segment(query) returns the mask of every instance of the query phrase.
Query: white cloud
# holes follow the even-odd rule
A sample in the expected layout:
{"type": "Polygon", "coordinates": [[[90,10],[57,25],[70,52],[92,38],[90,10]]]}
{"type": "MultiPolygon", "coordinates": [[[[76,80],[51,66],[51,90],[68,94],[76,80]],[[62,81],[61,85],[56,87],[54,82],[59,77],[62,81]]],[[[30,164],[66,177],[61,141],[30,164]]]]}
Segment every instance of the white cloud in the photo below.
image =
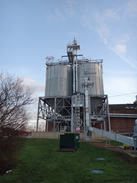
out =
{"type": "Polygon", "coordinates": [[[127,4],[126,3],[125,14],[128,15],[132,17],[137,16],[137,0],[129,0],[127,4]]]}
{"type": "Polygon", "coordinates": [[[106,23],[108,21],[115,22],[113,21],[118,21],[119,20],[119,16],[118,16],[117,12],[112,9],[106,9],[101,13],[97,11],[95,11],[93,16],[95,21],[97,22],[101,22],[99,23],[104,22],[106,23]]]}
{"type": "Polygon", "coordinates": [[[113,41],[115,45],[121,44],[125,44],[127,42],[131,39],[133,38],[130,36],[131,35],[127,33],[120,36],[120,38],[114,37],[113,36],[113,41]]]}
{"type": "Polygon", "coordinates": [[[32,79],[29,78],[25,78],[23,79],[25,84],[30,85],[34,85],[34,84],[36,81],[32,79]]]}
{"type": "Polygon", "coordinates": [[[101,24],[105,24],[109,21],[114,22],[114,21],[118,21],[119,20],[119,16],[118,16],[117,12],[112,9],[106,9],[101,13],[95,9],[93,5],[90,5],[88,6],[84,9],[83,14],[80,18],[82,23],[83,23],[83,26],[89,26],[87,27],[91,28],[91,25],[95,23],[100,25],[97,26],[103,25],[101,24]]]}
{"type": "Polygon", "coordinates": [[[121,45],[123,44],[119,45],[121,44],[115,46],[115,50],[121,53],[126,53],[127,49],[126,51],[126,45],[121,45]]]}
{"type": "Polygon", "coordinates": [[[127,42],[131,39],[133,38],[127,33],[128,34],[123,34],[122,39],[120,39],[121,43],[123,43],[127,42]]]}
{"type": "Polygon", "coordinates": [[[103,40],[104,44],[107,44],[108,43],[108,39],[111,34],[108,28],[105,24],[100,25],[102,26],[96,28],[97,33],[98,33],[102,40],[103,40]]]}
{"type": "Polygon", "coordinates": [[[133,38],[128,34],[124,34],[120,37],[122,38],[117,38],[113,36],[113,37],[111,45],[109,44],[108,43],[108,47],[118,55],[122,60],[126,62],[131,66],[136,69],[137,69],[137,61],[134,60],[134,59],[126,57],[124,55],[127,51],[127,42],[133,38]]]}
{"type": "Polygon", "coordinates": [[[45,85],[42,84],[37,82],[38,81],[29,78],[25,78],[23,79],[26,86],[27,85],[28,85],[34,89],[34,93],[33,96],[35,100],[33,104],[29,105],[27,108],[27,110],[30,114],[30,118],[28,122],[29,124],[34,123],[32,124],[36,124],[37,118],[38,102],[39,97],[44,96],[45,89],[45,85]]]}
{"type": "Polygon", "coordinates": [[[130,59],[129,59],[122,54],[118,51],[110,46],[108,47],[117,54],[120,58],[126,62],[135,69],[137,69],[137,67],[136,63],[132,63],[134,62],[130,59]]]}
{"type": "MultiPolygon", "coordinates": [[[[137,67],[136,62],[132,61],[132,59],[129,59],[122,54],[125,54],[127,51],[127,42],[132,38],[129,33],[125,33],[122,35],[120,35],[120,38],[115,37],[115,32],[112,31],[110,26],[108,23],[108,21],[117,21],[120,19],[117,13],[117,11],[115,11],[112,9],[107,9],[102,12],[104,13],[101,13],[97,11],[89,6],[85,9],[83,16],[82,14],[81,21],[83,22],[83,26],[87,26],[88,28],[96,31],[101,39],[108,47],[109,48],[117,54],[120,58],[126,62],[131,66],[136,69],[137,69],[137,67]]],[[[133,1],[135,5],[136,5],[135,1],[133,1]]],[[[131,1],[130,2],[131,4],[131,1]]],[[[134,11],[135,13],[135,10],[134,11]]]]}
{"type": "MultiPolygon", "coordinates": [[[[96,31],[103,42],[105,44],[113,51],[124,61],[134,68],[137,69],[137,66],[136,61],[135,61],[124,56],[125,53],[127,53],[127,44],[129,40],[133,39],[133,37],[128,33],[121,34],[119,37],[116,37],[115,34],[116,33],[111,30],[110,24],[108,24],[108,21],[119,21],[120,19],[117,13],[117,11],[115,11],[112,9],[107,9],[103,11],[103,13],[93,10],[90,6],[86,8],[82,17],[81,18],[82,23],[83,21],[83,26],[87,26],[88,28],[96,31]]],[[[136,8],[136,4],[134,0],[132,1],[129,1],[129,3],[133,2],[136,8]]],[[[136,9],[135,7],[134,11],[134,13],[136,9]]],[[[130,4],[130,9],[131,9],[131,5],[130,4]]]]}
{"type": "Polygon", "coordinates": [[[34,94],[36,97],[43,96],[44,96],[45,86],[44,84],[38,83],[36,82],[38,81],[29,78],[25,78],[23,79],[25,84],[28,85],[34,89],[34,94]]]}
{"type": "Polygon", "coordinates": [[[87,7],[84,11],[83,15],[81,16],[81,20],[83,24],[83,26],[87,26],[88,28],[96,31],[101,38],[103,40],[104,44],[108,44],[111,34],[112,34],[109,26],[108,25],[108,21],[118,21],[119,19],[117,12],[112,9],[106,9],[101,13],[97,11],[96,12],[96,8],[93,9],[92,5],[91,5],[87,7]]]}
{"type": "Polygon", "coordinates": [[[137,60],[135,60],[131,58],[129,59],[133,62],[131,63],[137,64],[137,60]]]}

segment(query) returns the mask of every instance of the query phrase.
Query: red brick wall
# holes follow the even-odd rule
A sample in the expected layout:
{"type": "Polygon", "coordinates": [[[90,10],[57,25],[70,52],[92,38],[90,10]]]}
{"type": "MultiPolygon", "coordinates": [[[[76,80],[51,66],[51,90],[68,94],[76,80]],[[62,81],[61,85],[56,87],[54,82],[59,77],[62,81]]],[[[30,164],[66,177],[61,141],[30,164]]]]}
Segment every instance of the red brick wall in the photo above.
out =
{"type": "MultiPolygon", "coordinates": [[[[110,118],[111,124],[111,129],[113,132],[124,133],[133,132],[134,130],[135,123],[135,119],[133,118],[124,118],[112,117],[110,118]]],[[[123,109],[125,110],[110,110],[110,113],[114,113],[127,114],[137,114],[137,110],[127,109],[123,109]]]]}
{"type": "MultiPolygon", "coordinates": [[[[51,132],[53,131],[53,124],[55,123],[51,122],[48,122],[48,131],[51,132]]],[[[55,124],[55,128],[56,128],[58,124],[55,124]]],[[[47,128],[47,122],[46,124],[46,130],[47,128]]]]}
{"type": "Polygon", "coordinates": [[[110,122],[111,120],[111,130],[113,130],[113,132],[124,133],[133,132],[134,130],[135,123],[135,119],[131,118],[130,119],[128,118],[111,118],[110,122]]]}
{"type": "MultiPolygon", "coordinates": [[[[135,120],[136,119],[130,118],[123,118],[115,117],[111,117],[110,120],[111,125],[111,129],[113,132],[122,133],[127,133],[134,132],[135,120]]],[[[123,109],[125,110],[110,110],[110,113],[114,113],[127,114],[137,114],[137,110],[123,109]]],[[[53,131],[53,124],[54,123],[50,122],[48,124],[48,131],[53,131]]],[[[96,123],[92,125],[93,127],[101,129],[101,125],[100,123],[96,123]]],[[[109,128],[108,121],[106,121],[106,130],[109,131],[109,128]]],[[[102,123],[102,129],[104,129],[104,123],[102,123]]],[[[56,126],[57,128],[57,123],[56,126]]]]}
{"type": "Polygon", "coordinates": [[[137,114],[137,110],[128,110],[130,109],[126,110],[127,109],[123,110],[111,110],[108,112],[113,113],[127,114],[137,114]]]}
{"type": "MultiPolygon", "coordinates": [[[[115,117],[117,118],[111,117],[110,119],[111,127],[111,131],[119,133],[127,133],[134,132],[135,120],[136,119],[130,118],[131,119],[127,118],[121,118],[115,117]]],[[[93,127],[101,129],[101,124],[97,124],[97,123],[94,125],[92,125],[93,127]]],[[[106,129],[108,132],[109,128],[108,122],[106,122],[106,123],[106,129]]],[[[102,129],[104,129],[104,123],[102,123],[102,129]]]]}
{"type": "MultiPolygon", "coordinates": [[[[134,131],[135,121],[135,119],[129,118],[131,119],[127,118],[120,118],[116,117],[118,118],[111,117],[110,119],[111,127],[111,131],[118,133],[129,133],[134,131]]],[[[48,122],[48,130],[49,132],[53,131],[53,124],[52,122],[48,122]]],[[[95,123],[95,125],[93,124],[92,126],[96,128],[101,129],[101,124],[99,123],[95,123]]],[[[109,131],[109,128],[108,121],[106,121],[106,130],[109,131]]],[[[104,129],[104,123],[102,123],[102,129],[104,129]]],[[[57,124],[54,126],[57,127],[57,124]]],[[[47,124],[46,127],[47,129],[47,124]]]]}

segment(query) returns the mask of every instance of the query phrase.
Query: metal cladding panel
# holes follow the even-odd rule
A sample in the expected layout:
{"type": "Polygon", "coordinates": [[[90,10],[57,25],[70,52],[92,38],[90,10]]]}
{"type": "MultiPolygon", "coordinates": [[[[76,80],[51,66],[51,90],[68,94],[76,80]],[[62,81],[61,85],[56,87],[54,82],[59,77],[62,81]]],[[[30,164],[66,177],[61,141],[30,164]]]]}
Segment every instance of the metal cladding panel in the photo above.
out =
{"type": "Polygon", "coordinates": [[[93,112],[96,107],[101,103],[102,99],[95,97],[92,98],[91,96],[90,100],[90,104],[91,112],[93,112]]]}
{"type": "Polygon", "coordinates": [[[84,88],[82,83],[84,82],[84,78],[89,78],[90,83],[91,82],[95,82],[94,83],[93,87],[90,86],[88,90],[89,91],[89,95],[103,95],[104,93],[103,85],[102,68],[98,63],[85,63],[78,65],[78,91],[82,93],[84,93],[84,88]]]}
{"type": "Polygon", "coordinates": [[[64,65],[56,65],[48,67],[47,66],[46,75],[46,81],[45,96],[47,97],[64,96],[71,96],[72,94],[72,68],[68,66],[64,65]]]}

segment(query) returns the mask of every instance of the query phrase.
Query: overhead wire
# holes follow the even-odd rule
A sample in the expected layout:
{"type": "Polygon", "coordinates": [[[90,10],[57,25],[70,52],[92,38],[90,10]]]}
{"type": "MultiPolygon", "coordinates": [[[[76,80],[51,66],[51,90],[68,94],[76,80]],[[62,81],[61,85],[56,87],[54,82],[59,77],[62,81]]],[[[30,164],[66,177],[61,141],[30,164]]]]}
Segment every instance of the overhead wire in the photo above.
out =
{"type": "Polygon", "coordinates": [[[123,94],[119,95],[109,96],[110,97],[117,97],[126,95],[137,94],[137,92],[132,92],[134,93],[123,94]]]}

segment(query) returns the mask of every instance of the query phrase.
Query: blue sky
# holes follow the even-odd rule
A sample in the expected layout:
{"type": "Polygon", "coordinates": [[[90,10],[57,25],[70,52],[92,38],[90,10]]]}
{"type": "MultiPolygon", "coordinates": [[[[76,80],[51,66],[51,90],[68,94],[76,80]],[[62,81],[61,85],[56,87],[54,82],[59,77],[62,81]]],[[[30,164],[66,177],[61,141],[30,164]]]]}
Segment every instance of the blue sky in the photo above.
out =
{"type": "MultiPolygon", "coordinates": [[[[36,97],[44,95],[45,81],[45,75],[46,71],[45,60],[46,56],[53,56],[57,59],[60,59],[62,55],[66,55],[66,46],[68,42],[73,42],[74,36],[81,46],[81,51],[79,52],[86,57],[90,57],[93,59],[103,59],[103,70],[104,88],[105,94],[109,95],[109,104],[132,103],[135,101],[135,95],[137,95],[137,0],[66,0],[0,0],[0,67],[1,69],[15,74],[24,78],[26,84],[37,88],[35,95],[36,97]],[[123,95],[123,96],[111,97],[116,95],[123,95]],[[122,94],[131,94],[129,95],[124,95],[122,94]]],[[[33,122],[35,118],[37,109],[36,105],[33,110],[34,115],[33,122]]]]}

